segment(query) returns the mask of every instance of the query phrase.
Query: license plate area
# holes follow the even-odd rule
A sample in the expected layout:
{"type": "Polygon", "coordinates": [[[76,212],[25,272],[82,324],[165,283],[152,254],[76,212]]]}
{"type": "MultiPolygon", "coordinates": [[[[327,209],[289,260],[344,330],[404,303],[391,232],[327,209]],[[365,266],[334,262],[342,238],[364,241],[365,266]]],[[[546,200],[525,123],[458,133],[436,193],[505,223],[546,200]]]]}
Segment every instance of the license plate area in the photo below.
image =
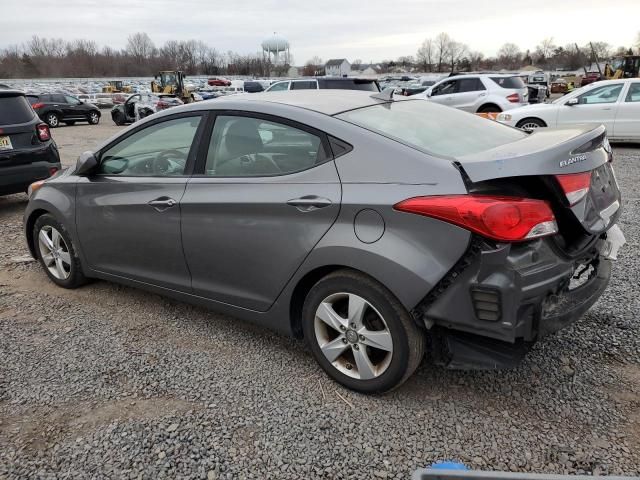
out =
{"type": "Polygon", "coordinates": [[[11,143],[11,138],[8,136],[0,136],[0,151],[3,150],[12,150],[13,148],[12,141],[11,143]]]}

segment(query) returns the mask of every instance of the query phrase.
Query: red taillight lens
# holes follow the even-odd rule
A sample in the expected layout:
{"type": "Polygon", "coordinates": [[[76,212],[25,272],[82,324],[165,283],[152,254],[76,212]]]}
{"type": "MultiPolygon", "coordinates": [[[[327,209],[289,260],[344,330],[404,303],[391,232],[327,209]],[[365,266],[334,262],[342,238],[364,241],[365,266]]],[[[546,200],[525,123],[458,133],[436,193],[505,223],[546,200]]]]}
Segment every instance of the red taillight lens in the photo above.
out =
{"type": "Polygon", "coordinates": [[[565,194],[570,206],[573,206],[585,197],[589,190],[591,182],[591,172],[583,172],[585,173],[572,174],[556,175],[556,178],[565,194]]]}
{"type": "Polygon", "coordinates": [[[157,108],[162,109],[168,107],[168,103],[160,101],[156,105],[157,108]]]}
{"type": "Polygon", "coordinates": [[[514,103],[519,103],[520,101],[520,96],[517,92],[506,97],[509,102],[514,103]]]}
{"type": "Polygon", "coordinates": [[[59,170],[58,167],[50,167],[49,170],[49,175],[52,176],[59,170]]]}
{"type": "Polygon", "coordinates": [[[511,197],[476,195],[453,195],[449,196],[417,197],[408,199],[395,205],[394,209],[404,212],[417,214],[442,220],[461,227],[497,241],[514,242],[523,241],[557,233],[557,226],[554,215],[548,202],[541,200],[511,197]]]}
{"type": "Polygon", "coordinates": [[[42,124],[38,124],[36,128],[38,137],[42,143],[51,139],[50,131],[48,125],[44,123],[40,123],[42,124]]]}
{"type": "Polygon", "coordinates": [[[36,109],[42,108],[44,105],[44,103],[41,103],[40,102],[32,104],[32,108],[35,110],[36,109]]]}

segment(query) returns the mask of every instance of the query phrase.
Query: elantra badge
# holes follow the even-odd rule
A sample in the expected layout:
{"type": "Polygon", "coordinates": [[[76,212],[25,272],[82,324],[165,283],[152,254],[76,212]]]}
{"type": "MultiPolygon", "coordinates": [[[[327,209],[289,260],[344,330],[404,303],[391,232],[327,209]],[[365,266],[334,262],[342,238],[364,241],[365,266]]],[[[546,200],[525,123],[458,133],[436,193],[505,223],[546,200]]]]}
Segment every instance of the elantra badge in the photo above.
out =
{"type": "Polygon", "coordinates": [[[560,168],[563,168],[570,165],[584,161],[588,158],[585,154],[581,155],[575,156],[567,160],[561,160],[559,164],[560,168]]]}

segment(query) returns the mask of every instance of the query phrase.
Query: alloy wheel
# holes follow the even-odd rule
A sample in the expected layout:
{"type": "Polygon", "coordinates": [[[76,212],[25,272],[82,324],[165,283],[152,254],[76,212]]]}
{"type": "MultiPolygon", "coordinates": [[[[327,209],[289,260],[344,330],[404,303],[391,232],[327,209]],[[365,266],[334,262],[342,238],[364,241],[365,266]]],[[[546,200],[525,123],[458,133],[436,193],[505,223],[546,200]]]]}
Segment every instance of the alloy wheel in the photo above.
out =
{"type": "Polygon", "coordinates": [[[335,293],[325,298],[319,305],[315,313],[314,326],[315,336],[322,352],[329,362],[342,373],[350,377],[361,380],[368,380],[376,378],[383,374],[390,365],[393,352],[393,339],[387,324],[381,314],[365,299],[357,295],[349,293],[335,293]]]}
{"type": "Polygon", "coordinates": [[[539,128],[541,126],[534,122],[527,122],[520,127],[522,130],[529,131],[539,128]]]}
{"type": "Polygon", "coordinates": [[[98,122],[99,117],[98,116],[96,113],[92,113],[91,115],[90,113],[90,122],[93,124],[97,124],[98,122]]]}
{"type": "Polygon", "coordinates": [[[47,122],[50,126],[54,128],[58,126],[59,125],[59,121],[58,117],[54,114],[52,114],[47,117],[47,122]]]}
{"type": "Polygon", "coordinates": [[[61,280],[65,280],[71,275],[71,259],[68,247],[63,237],[57,229],[46,224],[40,231],[38,235],[38,243],[41,257],[45,266],[54,277],[61,280]]]}

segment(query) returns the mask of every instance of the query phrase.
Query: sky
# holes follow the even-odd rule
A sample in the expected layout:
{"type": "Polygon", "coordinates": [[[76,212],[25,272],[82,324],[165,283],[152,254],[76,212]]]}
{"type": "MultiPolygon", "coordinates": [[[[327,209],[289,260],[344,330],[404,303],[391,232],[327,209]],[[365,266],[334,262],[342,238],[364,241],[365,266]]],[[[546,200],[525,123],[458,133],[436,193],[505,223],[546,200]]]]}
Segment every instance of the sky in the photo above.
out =
{"type": "Polygon", "coordinates": [[[223,52],[230,50],[243,54],[259,52],[261,41],[276,32],[289,41],[295,64],[304,64],[310,57],[360,59],[365,63],[415,54],[423,40],[444,31],[454,39],[467,44],[471,50],[494,56],[504,42],[515,42],[523,50],[532,49],[545,37],[553,37],[556,44],[562,45],[575,42],[582,45],[589,41],[605,41],[615,47],[633,45],[640,31],[640,0],[583,0],[570,2],[557,0],[220,0],[51,0],[45,5],[21,0],[0,0],[0,48],[25,42],[33,35],[71,40],[76,38],[93,39],[100,46],[108,45],[114,48],[124,48],[129,34],[140,31],[146,32],[158,47],[169,39],[183,40],[192,39],[201,40],[223,52]]]}

